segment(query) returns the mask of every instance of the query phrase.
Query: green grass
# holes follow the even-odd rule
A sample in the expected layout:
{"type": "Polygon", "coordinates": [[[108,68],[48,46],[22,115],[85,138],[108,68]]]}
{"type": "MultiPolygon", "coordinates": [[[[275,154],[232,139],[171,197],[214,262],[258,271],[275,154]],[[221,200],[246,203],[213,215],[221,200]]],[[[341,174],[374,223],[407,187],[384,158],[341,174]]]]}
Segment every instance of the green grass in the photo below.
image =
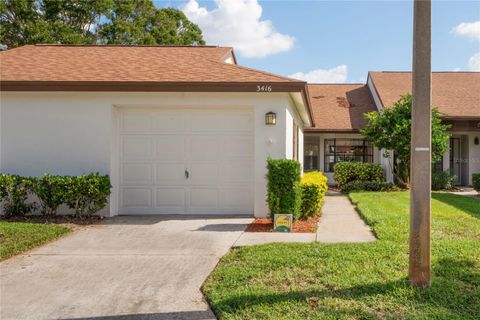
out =
{"type": "Polygon", "coordinates": [[[432,265],[433,273],[432,286],[427,289],[415,289],[408,286],[408,258],[409,194],[405,192],[386,193],[353,193],[350,198],[357,203],[363,217],[373,228],[379,240],[371,243],[352,244],[274,244],[236,249],[222,258],[218,266],[204,285],[203,290],[214,311],[220,319],[470,319],[480,319],[480,200],[447,194],[434,194],[432,202],[432,265]]]}
{"type": "Polygon", "coordinates": [[[72,230],[66,227],[53,224],[44,224],[34,223],[14,222],[0,221],[0,260],[6,259],[12,256],[55,239],[72,230]]]}

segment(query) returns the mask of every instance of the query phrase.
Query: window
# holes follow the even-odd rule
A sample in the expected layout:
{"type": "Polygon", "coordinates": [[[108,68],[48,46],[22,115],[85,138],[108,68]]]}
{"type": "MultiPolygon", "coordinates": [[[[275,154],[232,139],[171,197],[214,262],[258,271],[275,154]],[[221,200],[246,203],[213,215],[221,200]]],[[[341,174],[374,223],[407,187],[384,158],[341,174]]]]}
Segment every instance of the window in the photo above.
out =
{"type": "Polygon", "coordinates": [[[317,137],[305,137],[304,148],[304,171],[306,172],[313,171],[317,171],[320,169],[319,164],[319,156],[320,152],[319,147],[319,138],[317,137]]]}
{"type": "Polygon", "coordinates": [[[324,158],[325,162],[325,172],[333,172],[334,165],[339,162],[346,161],[366,162],[373,163],[373,146],[369,141],[361,139],[325,139],[325,154],[324,158]]]}

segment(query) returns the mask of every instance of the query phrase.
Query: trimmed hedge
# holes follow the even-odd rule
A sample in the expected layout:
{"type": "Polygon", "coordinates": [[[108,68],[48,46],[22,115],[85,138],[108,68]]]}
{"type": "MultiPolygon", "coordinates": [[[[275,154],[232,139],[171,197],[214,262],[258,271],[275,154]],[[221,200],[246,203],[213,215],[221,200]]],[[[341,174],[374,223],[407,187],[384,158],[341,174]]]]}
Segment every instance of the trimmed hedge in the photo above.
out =
{"type": "Polygon", "coordinates": [[[359,181],[352,181],[344,185],[343,186],[341,190],[344,192],[348,193],[354,191],[390,191],[395,189],[395,185],[393,183],[373,181],[361,181],[357,180],[359,181]]]}
{"type": "Polygon", "coordinates": [[[40,210],[43,215],[52,216],[56,214],[59,206],[65,204],[75,210],[75,214],[80,215],[92,215],[96,213],[107,205],[111,187],[109,176],[96,173],[91,173],[87,175],[73,176],[55,176],[47,174],[42,177],[34,178],[29,178],[6,174],[0,174],[0,202],[7,216],[19,216],[27,214],[36,208],[36,203],[28,203],[28,199],[29,195],[36,195],[40,203],[40,210]]]}
{"type": "Polygon", "coordinates": [[[327,178],[322,172],[318,171],[311,172],[305,173],[301,179],[300,185],[302,190],[302,197],[301,214],[300,219],[307,219],[319,213],[325,199],[325,195],[328,188],[327,183],[327,178]]]}
{"type": "Polygon", "coordinates": [[[432,172],[431,185],[432,190],[436,191],[441,190],[450,190],[454,188],[455,186],[456,177],[455,175],[451,175],[450,172],[445,172],[442,171],[438,172],[432,172]]]}
{"type": "Polygon", "coordinates": [[[473,181],[472,180],[473,188],[478,192],[480,192],[480,173],[477,173],[472,175],[472,179],[473,181]]]}
{"type": "Polygon", "coordinates": [[[296,220],[300,217],[301,209],[301,189],[299,185],[301,174],[301,167],[299,161],[284,159],[267,159],[267,166],[268,171],[267,176],[267,201],[272,219],[274,214],[282,213],[293,214],[294,220],[296,220]]]}
{"type": "Polygon", "coordinates": [[[32,189],[33,180],[30,178],[24,178],[17,175],[0,174],[0,203],[4,210],[5,216],[23,216],[29,213],[36,208],[35,203],[28,203],[28,197],[32,189]]]}
{"type": "Polygon", "coordinates": [[[334,176],[333,177],[342,191],[347,192],[354,190],[364,190],[366,189],[357,189],[363,187],[376,190],[366,190],[368,191],[378,191],[387,186],[385,179],[383,170],[379,164],[356,162],[341,162],[334,165],[334,176]]]}

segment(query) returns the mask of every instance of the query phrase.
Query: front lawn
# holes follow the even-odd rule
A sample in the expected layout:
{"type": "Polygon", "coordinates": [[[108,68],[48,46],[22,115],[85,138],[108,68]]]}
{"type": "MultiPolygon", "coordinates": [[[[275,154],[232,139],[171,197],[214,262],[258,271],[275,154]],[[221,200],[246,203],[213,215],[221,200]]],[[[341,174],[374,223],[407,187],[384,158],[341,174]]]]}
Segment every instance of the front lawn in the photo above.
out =
{"type": "Polygon", "coordinates": [[[413,289],[407,284],[408,262],[409,193],[405,192],[380,193],[355,193],[351,195],[365,219],[372,227],[379,240],[373,243],[349,244],[274,244],[236,249],[226,255],[204,285],[203,289],[214,311],[220,319],[469,319],[480,319],[480,200],[448,194],[434,193],[432,203],[432,253],[433,275],[432,286],[428,289],[413,289]]]}
{"type": "Polygon", "coordinates": [[[70,229],[64,226],[51,224],[31,223],[18,222],[0,221],[0,260],[3,260],[27,250],[57,238],[70,231],[70,229]]]}

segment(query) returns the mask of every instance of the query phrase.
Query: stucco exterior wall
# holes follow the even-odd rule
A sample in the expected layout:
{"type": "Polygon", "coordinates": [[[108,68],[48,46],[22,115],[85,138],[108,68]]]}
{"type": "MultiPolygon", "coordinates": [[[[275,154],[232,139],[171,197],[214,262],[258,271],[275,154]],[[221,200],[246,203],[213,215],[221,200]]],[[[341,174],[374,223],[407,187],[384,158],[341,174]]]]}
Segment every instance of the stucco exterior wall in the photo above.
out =
{"type": "Polygon", "coordinates": [[[294,107],[288,94],[284,93],[108,93],[86,92],[2,92],[0,102],[0,172],[30,176],[38,176],[47,172],[62,175],[75,175],[93,171],[111,175],[114,187],[109,214],[116,215],[115,187],[117,174],[114,170],[116,158],[114,150],[116,130],[113,126],[115,106],[185,106],[202,108],[202,106],[237,107],[252,107],[254,114],[255,181],[254,185],[255,197],[254,212],[256,216],[265,216],[268,212],[266,201],[266,160],[268,156],[275,158],[291,158],[291,152],[287,146],[287,137],[291,137],[293,133],[287,129],[287,124],[291,122],[294,107]],[[265,125],[265,113],[272,111],[277,114],[277,123],[274,127],[265,125]]]}

